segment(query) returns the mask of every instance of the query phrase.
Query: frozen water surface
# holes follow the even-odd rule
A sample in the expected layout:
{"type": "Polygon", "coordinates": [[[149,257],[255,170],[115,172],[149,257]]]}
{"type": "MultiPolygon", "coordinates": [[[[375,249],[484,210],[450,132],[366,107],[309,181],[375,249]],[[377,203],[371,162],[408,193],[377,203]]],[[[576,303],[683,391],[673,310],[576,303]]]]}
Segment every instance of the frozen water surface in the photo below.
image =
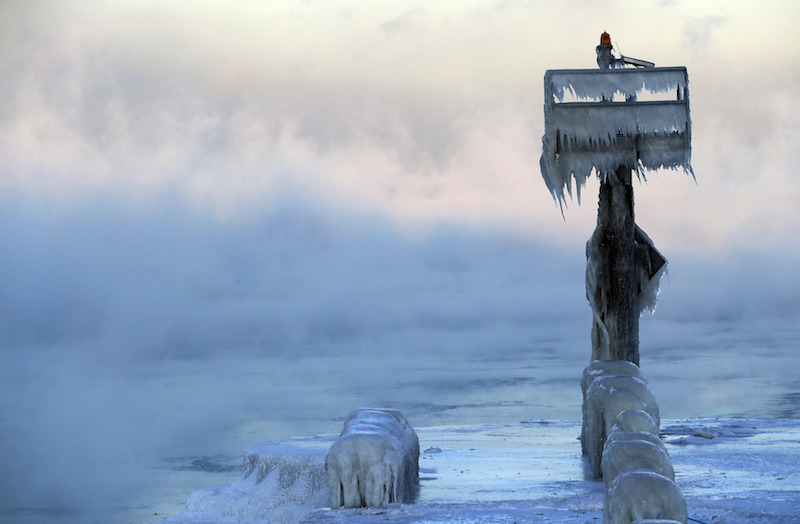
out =
{"type": "MultiPolygon", "coordinates": [[[[584,294],[584,243],[555,249],[520,236],[445,228],[411,240],[376,222],[337,224],[335,217],[288,209],[258,223],[231,227],[179,221],[168,213],[141,224],[94,214],[44,224],[27,215],[16,216],[17,229],[0,231],[6,249],[2,258],[0,402],[0,523],[154,522],[181,513],[194,490],[234,482],[242,465],[241,452],[257,443],[295,436],[337,433],[352,407],[371,406],[399,409],[415,428],[422,428],[422,450],[438,446],[444,453],[421,461],[423,478],[443,478],[448,461],[471,463],[470,474],[452,473],[452,484],[424,480],[421,500],[441,513],[472,507],[471,517],[503,507],[507,515],[527,513],[545,498],[527,499],[523,491],[548,488],[532,476],[530,485],[511,489],[515,477],[538,472],[495,467],[476,475],[505,454],[531,457],[550,449],[552,468],[565,472],[558,490],[570,494],[583,472],[574,468],[578,432],[558,424],[517,426],[522,420],[579,421],[581,414],[580,374],[589,361],[591,314],[584,294]],[[428,428],[442,428],[442,438],[427,440],[428,428]],[[463,491],[470,501],[443,502],[463,491]]],[[[754,264],[739,256],[730,261],[674,258],[655,315],[641,318],[641,365],[665,420],[705,417],[763,419],[800,418],[797,346],[799,331],[795,261],[789,254],[773,253],[754,264]]],[[[772,462],[767,461],[761,480],[769,485],[772,462]]],[[[572,506],[548,506],[564,517],[572,506]]],[[[683,467],[674,455],[679,484],[683,467]]]]}
{"type": "MultiPolygon", "coordinates": [[[[279,514],[292,516],[287,522],[352,522],[356,523],[401,522],[597,522],[602,516],[603,481],[588,480],[576,435],[581,431],[579,422],[528,421],[517,424],[419,428],[418,432],[422,449],[420,494],[415,504],[395,504],[384,510],[332,510],[312,501],[326,500],[325,483],[302,482],[320,474],[321,460],[335,436],[316,436],[261,444],[248,451],[269,462],[275,454],[286,457],[283,474],[294,479],[286,488],[264,493],[240,477],[232,485],[200,491],[191,497],[187,511],[167,521],[172,524],[207,522],[274,522],[279,514]],[[315,467],[291,459],[297,452],[316,459],[315,467]],[[251,498],[246,510],[238,514],[231,510],[240,500],[251,498]],[[297,507],[296,500],[309,501],[304,507],[297,507]],[[215,509],[226,509],[225,513],[215,513],[215,509]]],[[[800,503],[800,478],[795,473],[800,420],[693,419],[665,421],[661,431],[676,470],[676,482],[688,501],[690,518],[709,523],[797,523],[796,509],[800,503]]]]}

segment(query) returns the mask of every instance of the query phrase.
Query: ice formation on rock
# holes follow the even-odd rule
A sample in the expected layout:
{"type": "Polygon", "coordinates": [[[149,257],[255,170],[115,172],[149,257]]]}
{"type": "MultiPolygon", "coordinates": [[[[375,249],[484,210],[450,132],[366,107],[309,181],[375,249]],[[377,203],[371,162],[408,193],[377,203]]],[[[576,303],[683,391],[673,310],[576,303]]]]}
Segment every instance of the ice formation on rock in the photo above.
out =
{"type": "Polygon", "coordinates": [[[606,489],[620,474],[633,471],[651,471],[664,476],[674,481],[675,475],[673,465],[665,448],[648,441],[635,439],[630,440],[616,439],[608,439],[604,446],[601,465],[604,482],[606,489]]]}
{"type": "Polygon", "coordinates": [[[613,442],[634,440],[641,441],[645,441],[657,446],[667,452],[666,446],[659,436],[657,434],[646,431],[622,431],[614,430],[608,437],[604,446],[606,446],[613,442]]]}
{"type": "Polygon", "coordinates": [[[415,431],[403,414],[396,410],[364,408],[353,410],[345,422],[339,437],[330,448],[325,460],[325,466],[328,476],[332,507],[384,507],[392,503],[412,502],[416,494],[419,476],[419,442],[415,431]]]}
{"type": "Polygon", "coordinates": [[[603,517],[604,524],[630,524],[638,520],[647,519],[658,519],[673,520],[683,524],[687,524],[688,514],[686,499],[673,481],[657,473],[645,471],[621,473],[611,484],[605,495],[603,517]]]}
{"type": "Polygon", "coordinates": [[[611,432],[612,436],[616,432],[625,432],[638,433],[645,432],[654,435],[658,435],[659,428],[655,421],[650,414],[640,410],[627,410],[622,412],[618,415],[614,426],[611,432]]]}
{"type": "Polygon", "coordinates": [[[593,171],[603,177],[612,174],[621,166],[628,166],[644,177],[644,171],[663,168],[678,169],[691,173],[691,124],[689,110],[688,75],[684,67],[665,68],[576,70],[548,70],[545,75],[545,132],[540,165],[543,177],[555,200],[563,207],[567,195],[572,196],[573,182],[580,202],[580,190],[593,171]]]}
{"type": "MultiPolygon", "coordinates": [[[[582,411],[585,415],[587,408],[586,403],[587,392],[592,382],[597,378],[611,376],[632,376],[641,380],[646,383],[646,379],[638,366],[628,361],[620,360],[594,360],[584,369],[581,379],[581,385],[583,400],[582,411]]],[[[584,423],[582,427],[581,437],[582,449],[583,454],[588,454],[586,430],[587,425],[584,415],[584,423]]]]}
{"type": "Polygon", "coordinates": [[[645,378],[639,367],[629,361],[621,360],[594,360],[582,371],[581,384],[582,395],[585,400],[587,391],[592,381],[596,378],[604,376],[632,376],[646,382],[645,378]]]}
{"type": "Polygon", "coordinates": [[[229,485],[212,487],[195,491],[188,499],[184,513],[169,520],[182,523],[211,522],[300,522],[317,508],[326,507],[330,498],[324,467],[324,449],[295,447],[291,444],[279,445],[267,442],[250,448],[245,453],[242,473],[229,485]]]}
{"type": "Polygon", "coordinates": [[[656,423],[656,427],[660,426],[660,419],[658,406],[655,398],[645,382],[637,378],[629,376],[601,377],[594,380],[589,387],[583,411],[583,422],[582,437],[593,476],[599,479],[602,475],[601,466],[603,446],[615,423],[619,414],[627,410],[642,410],[649,414],[656,423]]]}

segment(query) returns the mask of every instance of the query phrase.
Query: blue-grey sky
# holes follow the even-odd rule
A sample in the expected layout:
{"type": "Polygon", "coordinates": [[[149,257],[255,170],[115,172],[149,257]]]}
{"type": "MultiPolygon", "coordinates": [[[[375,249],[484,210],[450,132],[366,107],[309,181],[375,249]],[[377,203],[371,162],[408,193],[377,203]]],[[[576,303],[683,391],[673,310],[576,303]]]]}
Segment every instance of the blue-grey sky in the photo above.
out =
{"type": "Polygon", "coordinates": [[[581,209],[574,202],[563,221],[537,170],[543,124],[542,76],[547,68],[594,68],[594,48],[603,29],[610,32],[619,51],[663,65],[686,65],[690,74],[695,182],[682,174],[669,172],[650,175],[648,185],[637,188],[637,220],[666,253],[682,250],[702,254],[793,246],[800,199],[798,132],[800,123],[798,9],[793,1],[584,1],[366,2],[352,1],[248,2],[3,2],[1,21],[0,190],[4,199],[24,199],[51,212],[80,207],[92,199],[112,197],[146,213],[151,201],[164,198],[220,220],[243,220],[296,193],[328,205],[385,217],[404,230],[442,221],[515,229],[555,243],[584,241],[594,219],[594,188],[590,187],[581,209]]]}

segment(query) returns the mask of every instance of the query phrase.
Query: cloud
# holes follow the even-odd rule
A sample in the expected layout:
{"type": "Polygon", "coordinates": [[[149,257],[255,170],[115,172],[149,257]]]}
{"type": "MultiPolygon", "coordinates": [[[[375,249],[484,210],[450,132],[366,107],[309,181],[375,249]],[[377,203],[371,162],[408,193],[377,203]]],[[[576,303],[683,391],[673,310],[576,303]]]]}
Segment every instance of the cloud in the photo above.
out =
{"type": "MultiPolygon", "coordinates": [[[[211,4],[194,10],[129,3],[111,9],[102,3],[46,9],[11,3],[5,20],[18,20],[24,32],[9,26],[1,86],[8,103],[0,117],[4,158],[0,188],[34,194],[53,202],[81,202],[87,193],[122,192],[139,201],[177,196],[218,217],[246,216],[258,207],[272,205],[287,172],[309,183],[309,190],[392,213],[411,212],[398,220],[416,221],[418,217],[470,219],[464,204],[491,206],[481,216],[517,216],[541,237],[561,238],[559,218],[539,177],[537,163],[541,134],[541,79],[544,69],[556,67],[593,67],[593,49],[602,24],[628,52],[663,64],[686,63],[690,72],[694,123],[694,160],[700,186],[722,187],[736,180],[735,203],[710,197],[705,204],[706,240],[723,246],[735,241],[739,232],[726,224],[727,209],[746,210],[745,215],[762,216],[770,199],[745,200],[742,195],[757,192],[751,173],[765,163],[787,191],[770,195],[778,199],[797,190],[790,154],[771,155],[775,143],[785,152],[787,132],[798,120],[785,62],[784,25],[776,26],[777,40],[759,39],[742,48],[743,16],[735,8],[723,13],[700,12],[690,16],[684,3],[661,7],[664,17],[657,39],[639,23],[644,6],[577,4],[563,8],[533,3],[486,4],[468,8],[433,4],[423,11],[402,6],[389,10],[333,3],[290,6],[243,3],[222,12],[211,4]],[[737,104],[766,84],[771,85],[780,104],[737,104]],[[395,32],[387,39],[385,23],[426,28],[422,33],[395,32]],[[704,58],[686,52],[699,44],[710,46],[704,58]],[[696,29],[711,24],[713,32],[696,29]]],[[[680,205],[686,191],[680,190],[651,200],[643,215],[665,216],[680,205]]],[[[569,227],[591,228],[592,219],[576,218],[575,205],[567,216],[569,227]]],[[[684,214],[671,215],[675,230],[692,228],[684,214]]],[[[762,9],[752,14],[759,20],[770,15],[762,9]]],[[[667,245],[680,244],[680,238],[663,238],[667,245]]]]}
{"type": "Polygon", "coordinates": [[[710,15],[706,16],[687,18],[683,29],[683,34],[684,46],[689,49],[698,56],[702,56],[709,52],[712,43],[715,39],[715,31],[728,22],[728,17],[719,15],[710,15]]]}
{"type": "Polygon", "coordinates": [[[388,36],[392,36],[397,33],[408,32],[415,32],[419,30],[418,20],[426,13],[422,8],[413,8],[396,17],[386,21],[380,25],[381,30],[388,36]]]}

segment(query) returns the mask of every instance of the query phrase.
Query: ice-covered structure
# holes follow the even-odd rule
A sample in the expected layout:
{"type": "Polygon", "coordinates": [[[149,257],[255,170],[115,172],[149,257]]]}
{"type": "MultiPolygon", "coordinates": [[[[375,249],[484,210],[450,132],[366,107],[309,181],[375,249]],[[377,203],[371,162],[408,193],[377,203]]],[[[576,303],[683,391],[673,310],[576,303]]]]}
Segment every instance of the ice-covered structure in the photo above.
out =
{"type": "Polygon", "coordinates": [[[589,365],[585,367],[582,373],[581,382],[582,398],[585,399],[587,391],[592,381],[596,378],[604,376],[632,376],[646,382],[644,375],[638,366],[628,361],[622,360],[593,360],[589,365]]]}
{"type": "Polygon", "coordinates": [[[609,445],[614,442],[635,440],[636,441],[646,441],[662,449],[666,452],[666,446],[659,436],[655,433],[647,431],[635,431],[619,430],[617,425],[611,433],[606,440],[604,447],[609,445]]]}
{"type": "Polygon", "coordinates": [[[403,414],[396,410],[363,408],[353,410],[346,420],[339,437],[330,448],[325,460],[325,468],[327,472],[331,498],[331,508],[376,507],[381,508],[393,503],[412,502],[416,495],[419,476],[419,441],[416,433],[403,414]]]}
{"type": "MultiPolygon", "coordinates": [[[[585,415],[587,410],[587,392],[592,382],[599,377],[620,376],[632,376],[646,383],[646,379],[638,366],[628,361],[622,360],[594,360],[583,370],[581,381],[582,396],[583,400],[582,407],[582,413],[585,415]]],[[[588,452],[587,444],[590,439],[586,436],[587,422],[584,415],[584,422],[582,426],[581,437],[582,451],[585,456],[588,452]]]]}
{"type": "Polygon", "coordinates": [[[614,427],[612,428],[611,435],[617,432],[647,433],[653,435],[657,435],[659,431],[659,427],[650,414],[640,410],[627,410],[620,413],[617,417],[614,427]]]}
{"type": "Polygon", "coordinates": [[[607,490],[610,485],[620,474],[633,471],[651,471],[664,476],[674,481],[675,477],[674,467],[664,446],[660,446],[650,441],[638,439],[608,439],[604,446],[601,465],[604,483],[607,490]]]}
{"type": "Polygon", "coordinates": [[[592,359],[627,360],[639,364],[638,319],[643,310],[653,310],[666,262],[648,237],[634,222],[632,176],[633,171],[644,180],[646,171],[666,168],[691,173],[691,124],[689,106],[688,74],[685,67],[650,67],[651,63],[642,60],[612,59],[610,36],[605,32],[597,49],[599,69],[547,70],[544,79],[544,108],[545,128],[540,166],[544,181],[563,214],[567,197],[576,194],[579,202],[581,189],[589,176],[596,172],[601,181],[597,228],[587,244],[586,295],[592,309],[592,359]],[[625,63],[649,66],[641,68],[625,69],[625,63]]]}
{"type": "Polygon", "coordinates": [[[656,427],[660,427],[660,420],[659,409],[655,398],[645,382],[637,378],[629,376],[599,377],[593,381],[589,387],[583,411],[583,426],[582,433],[583,445],[587,453],[592,474],[596,479],[602,476],[601,463],[604,444],[612,429],[615,425],[619,414],[628,410],[641,410],[649,414],[656,423],[656,427]]]}
{"type": "Polygon", "coordinates": [[[687,524],[688,512],[686,500],[681,492],[673,481],[659,474],[649,471],[634,471],[620,474],[611,484],[606,491],[604,501],[603,524],[630,524],[639,520],[650,519],[673,521],[687,524]]]}
{"type": "Polygon", "coordinates": [[[604,177],[615,173],[619,166],[629,166],[643,176],[643,171],[663,168],[682,169],[691,174],[691,124],[689,110],[688,74],[685,67],[634,69],[591,69],[547,70],[544,80],[545,106],[545,131],[540,165],[543,177],[554,198],[563,207],[567,195],[572,196],[574,187],[579,201],[581,189],[593,171],[604,177]]]}
{"type": "Polygon", "coordinates": [[[245,451],[241,474],[229,485],[219,485],[194,491],[189,498],[184,512],[166,521],[184,524],[257,522],[272,523],[284,522],[288,523],[301,522],[316,509],[329,505],[330,497],[324,466],[325,451],[331,441],[316,442],[301,438],[292,438],[278,442],[265,442],[252,446],[245,451]]]}
{"type": "MultiPolygon", "coordinates": [[[[592,350],[592,360],[613,360],[615,356],[612,346],[612,330],[619,337],[626,336],[632,338],[626,345],[638,347],[638,324],[629,326],[629,330],[618,330],[617,325],[619,312],[614,310],[610,296],[617,291],[613,286],[614,276],[608,268],[614,263],[607,258],[605,233],[599,223],[586,245],[586,255],[587,261],[585,282],[587,299],[590,305],[593,317],[591,334],[592,350]]],[[[633,279],[630,291],[633,296],[630,305],[629,317],[637,318],[645,311],[654,312],[661,280],[667,269],[666,259],[655,247],[652,241],[641,228],[634,224],[632,263],[633,279]]],[[[638,358],[633,359],[638,365],[638,358]]]]}
{"type": "MultiPolygon", "coordinates": [[[[163,524],[308,524],[389,523],[518,522],[601,523],[604,491],[598,482],[576,477],[576,468],[580,461],[574,437],[580,430],[580,422],[543,420],[511,424],[488,424],[415,428],[421,442],[421,491],[413,505],[391,505],[386,509],[331,509],[329,489],[323,463],[326,453],[338,435],[317,435],[262,442],[248,448],[243,473],[230,484],[225,475],[213,481],[219,485],[194,493],[184,511],[165,520],[163,524]]],[[[796,522],[800,498],[800,477],[796,473],[797,442],[800,438],[800,419],[715,419],[662,420],[662,436],[678,475],[678,484],[688,504],[694,522],[752,524],[796,522]],[[715,435],[711,439],[696,435],[715,435]]],[[[205,477],[190,482],[213,482],[205,477]]],[[[176,491],[163,496],[173,501],[176,491]]],[[[158,508],[152,507],[147,514],[150,518],[158,508]]]]}

